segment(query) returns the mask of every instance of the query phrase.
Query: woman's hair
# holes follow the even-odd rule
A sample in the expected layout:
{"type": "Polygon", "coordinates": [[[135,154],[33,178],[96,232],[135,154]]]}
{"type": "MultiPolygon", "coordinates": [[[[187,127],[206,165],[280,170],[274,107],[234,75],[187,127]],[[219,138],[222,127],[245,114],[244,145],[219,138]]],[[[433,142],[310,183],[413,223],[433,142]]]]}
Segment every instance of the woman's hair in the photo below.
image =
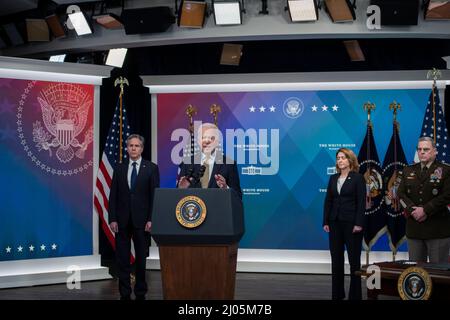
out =
{"type": "MultiPolygon", "coordinates": [[[[351,150],[347,148],[340,148],[336,153],[336,159],[339,153],[343,153],[348,161],[349,159],[350,171],[358,172],[359,170],[359,164],[356,156],[354,152],[351,150]]],[[[340,172],[340,168],[339,170],[338,166],[336,161],[336,169],[339,174],[340,172]]]]}

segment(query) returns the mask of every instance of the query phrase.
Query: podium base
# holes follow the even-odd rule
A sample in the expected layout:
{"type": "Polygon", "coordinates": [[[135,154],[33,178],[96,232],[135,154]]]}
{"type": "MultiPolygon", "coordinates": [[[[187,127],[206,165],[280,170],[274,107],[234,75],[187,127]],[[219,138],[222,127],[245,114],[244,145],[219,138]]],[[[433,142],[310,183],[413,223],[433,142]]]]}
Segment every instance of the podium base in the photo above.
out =
{"type": "Polygon", "coordinates": [[[236,273],[237,251],[237,243],[229,245],[163,245],[159,246],[159,250],[163,288],[163,295],[164,299],[172,300],[199,299],[232,300],[234,296],[236,273]]]}

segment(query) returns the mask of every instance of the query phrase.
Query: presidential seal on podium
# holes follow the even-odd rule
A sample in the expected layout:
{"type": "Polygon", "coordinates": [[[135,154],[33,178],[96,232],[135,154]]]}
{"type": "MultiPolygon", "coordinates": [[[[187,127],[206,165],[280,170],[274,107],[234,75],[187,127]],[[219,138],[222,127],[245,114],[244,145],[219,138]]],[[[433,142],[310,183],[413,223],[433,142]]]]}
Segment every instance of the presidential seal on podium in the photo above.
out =
{"type": "Polygon", "coordinates": [[[184,227],[189,228],[193,228],[197,227],[203,223],[206,217],[207,211],[206,206],[203,200],[196,196],[186,196],[180,200],[177,204],[176,209],[176,217],[179,223],[184,227]]]}
{"type": "Polygon", "coordinates": [[[400,276],[397,285],[399,294],[402,300],[428,300],[431,294],[432,290],[432,281],[430,276],[426,270],[422,268],[418,267],[411,267],[404,270],[400,276]]]}

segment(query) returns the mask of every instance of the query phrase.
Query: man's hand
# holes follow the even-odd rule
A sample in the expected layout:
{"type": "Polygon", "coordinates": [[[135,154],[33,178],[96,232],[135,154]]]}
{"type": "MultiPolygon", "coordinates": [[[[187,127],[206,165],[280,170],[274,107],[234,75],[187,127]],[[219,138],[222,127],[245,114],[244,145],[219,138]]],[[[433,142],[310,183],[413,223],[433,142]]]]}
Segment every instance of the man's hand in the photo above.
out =
{"type": "Polygon", "coordinates": [[[364,229],[360,226],[356,225],[354,225],[352,232],[353,233],[358,233],[362,231],[364,229]]]}
{"type": "Polygon", "coordinates": [[[328,233],[330,232],[330,230],[329,225],[324,225],[323,228],[324,231],[328,233]]]}
{"type": "Polygon", "coordinates": [[[193,178],[191,177],[189,180],[186,176],[182,176],[184,177],[181,177],[178,183],[178,188],[188,188],[190,185],[193,178]]]}
{"type": "Polygon", "coordinates": [[[110,229],[115,233],[119,232],[118,231],[118,223],[116,222],[111,222],[110,225],[110,229]]]}
{"type": "Polygon", "coordinates": [[[227,189],[228,187],[226,183],[226,181],[225,179],[222,175],[218,174],[217,174],[213,177],[215,177],[216,182],[219,187],[219,188],[223,189],[227,189]]]}
{"type": "Polygon", "coordinates": [[[416,221],[421,222],[425,221],[427,217],[426,213],[424,211],[423,207],[413,207],[412,206],[413,210],[411,214],[416,221]]]}
{"type": "Polygon", "coordinates": [[[152,222],[150,221],[148,221],[145,226],[145,232],[151,232],[151,230],[152,222]]]}

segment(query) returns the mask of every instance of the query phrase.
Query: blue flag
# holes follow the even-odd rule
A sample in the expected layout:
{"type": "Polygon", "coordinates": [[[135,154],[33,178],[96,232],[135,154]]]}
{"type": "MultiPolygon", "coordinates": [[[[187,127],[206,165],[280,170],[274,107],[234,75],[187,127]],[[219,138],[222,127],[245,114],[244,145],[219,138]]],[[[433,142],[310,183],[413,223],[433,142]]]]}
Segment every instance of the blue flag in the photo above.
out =
{"type": "Polygon", "coordinates": [[[399,202],[397,192],[400,181],[400,174],[403,168],[408,165],[399,135],[399,125],[397,121],[394,120],[392,136],[386,154],[384,158],[383,167],[384,196],[383,209],[386,215],[389,240],[390,247],[394,255],[396,254],[398,249],[406,239],[405,234],[406,220],[403,216],[403,209],[399,202]],[[390,195],[388,198],[388,192],[390,195]]]}
{"type": "Polygon", "coordinates": [[[386,229],[386,216],[382,213],[383,193],[383,187],[382,172],[374,139],[372,125],[369,121],[367,128],[366,135],[358,155],[358,161],[360,165],[359,172],[364,175],[366,183],[366,209],[365,213],[366,217],[366,226],[363,237],[365,249],[369,251],[386,229]]]}

